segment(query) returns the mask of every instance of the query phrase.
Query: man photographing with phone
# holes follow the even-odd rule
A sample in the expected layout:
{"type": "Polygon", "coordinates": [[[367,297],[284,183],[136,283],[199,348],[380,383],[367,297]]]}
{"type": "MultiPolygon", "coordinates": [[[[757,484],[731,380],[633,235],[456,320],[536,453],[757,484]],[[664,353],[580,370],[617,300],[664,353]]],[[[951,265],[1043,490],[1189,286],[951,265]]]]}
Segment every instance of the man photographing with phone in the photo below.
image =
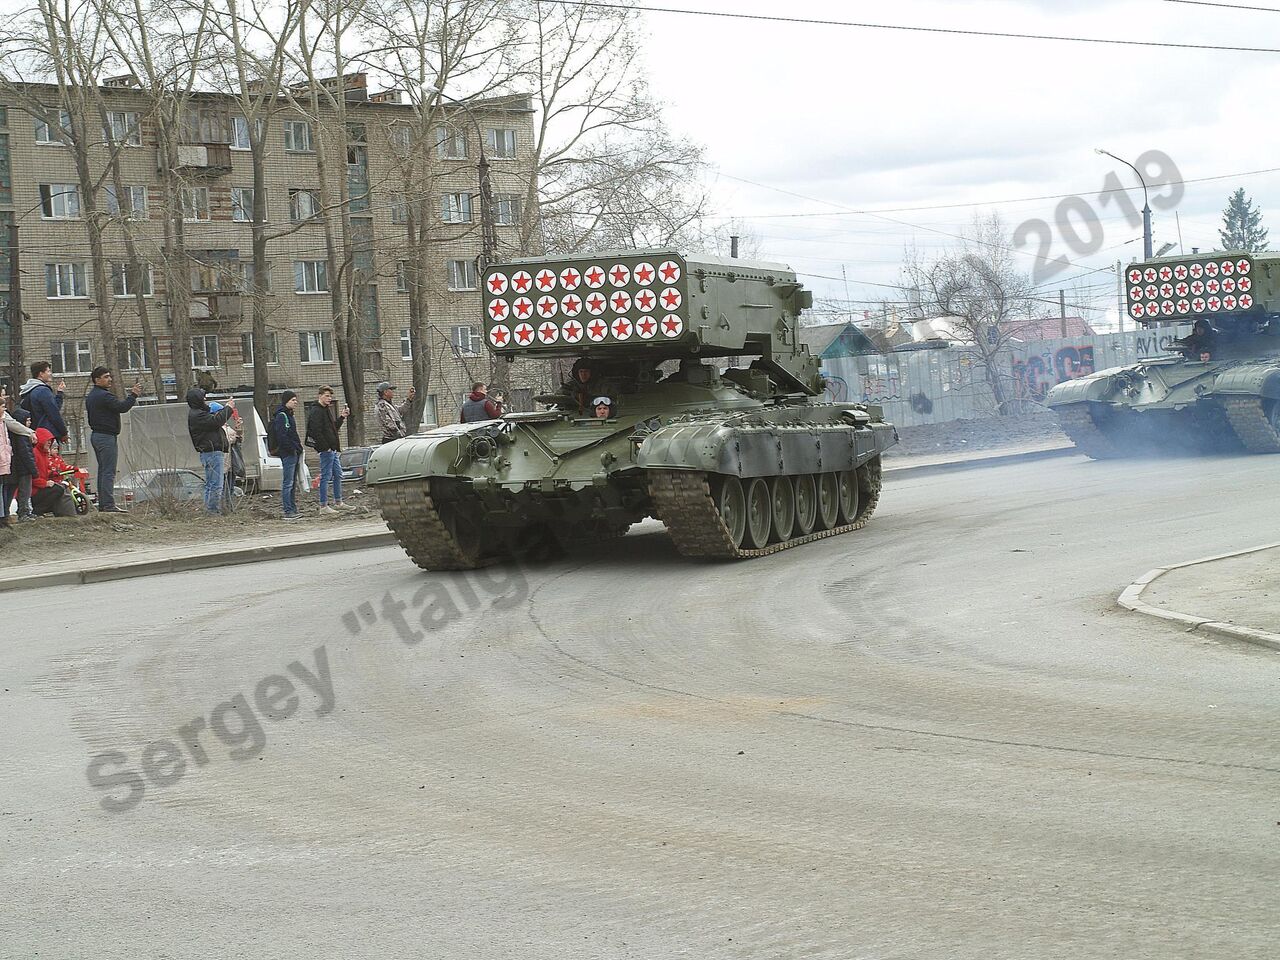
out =
{"type": "Polygon", "coordinates": [[[142,392],[141,383],[135,382],[123,400],[117,399],[112,392],[113,374],[109,368],[98,366],[91,371],[92,387],[86,397],[85,406],[90,432],[90,441],[97,463],[96,485],[99,512],[124,512],[114,503],[114,483],[118,460],[118,438],[121,428],[120,416],[134,406],[142,392]]]}
{"type": "Polygon", "coordinates": [[[500,392],[490,399],[488,395],[487,385],[482,382],[475,382],[469,395],[462,405],[460,419],[461,423],[481,422],[500,418],[504,412],[504,397],[500,392]]]}

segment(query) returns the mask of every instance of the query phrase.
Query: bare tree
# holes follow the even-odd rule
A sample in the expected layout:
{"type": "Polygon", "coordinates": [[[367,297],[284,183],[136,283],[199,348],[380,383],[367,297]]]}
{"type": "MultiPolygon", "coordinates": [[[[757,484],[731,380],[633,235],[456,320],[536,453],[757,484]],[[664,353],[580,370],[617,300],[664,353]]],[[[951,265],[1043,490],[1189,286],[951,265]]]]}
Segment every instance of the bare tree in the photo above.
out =
{"type": "Polygon", "coordinates": [[[1016,400],[1004,356],[1010,342],[1031,322],[1035,308],[1035,289],[1030,276],[1018,267],[1011,242],[998,215],[976,218],[971,231],[956,247],[932,259],[925,260],[915,251],[909,251],[904,268],[903,288],[909,299],[917,294],[924,318],[941,320],[950,328],[953,337],[969,350],[989,389],[997,412],[1001,416],[1016,412],[1016,400]]]}
{"type": "Polygon", "coordinates": [[[694,231],[708,204],[699,180],[704,161],[699,147],[674,135],[664,124],[661,104],[649,95],[640,61],[636,11],[513,0],[527,24],[518,47],[524,81],[530,87],[537,115],[532,175],[525,187],[518,246],[519,254],[572,253],[587,247],[630,247],[684,243],[694,231]]]}

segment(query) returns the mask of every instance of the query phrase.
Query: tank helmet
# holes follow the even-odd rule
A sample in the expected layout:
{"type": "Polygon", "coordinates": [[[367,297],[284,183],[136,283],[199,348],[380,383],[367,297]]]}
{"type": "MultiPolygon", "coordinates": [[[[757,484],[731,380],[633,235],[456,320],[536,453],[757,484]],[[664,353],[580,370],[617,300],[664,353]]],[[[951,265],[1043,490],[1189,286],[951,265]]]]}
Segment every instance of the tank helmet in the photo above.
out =
{"type": "Polygon", "coordinates": [[[593,401],[593,406],[599,406],[601,405],[612,406],[612,400],[607,396],[598,396],[593,401]]]}

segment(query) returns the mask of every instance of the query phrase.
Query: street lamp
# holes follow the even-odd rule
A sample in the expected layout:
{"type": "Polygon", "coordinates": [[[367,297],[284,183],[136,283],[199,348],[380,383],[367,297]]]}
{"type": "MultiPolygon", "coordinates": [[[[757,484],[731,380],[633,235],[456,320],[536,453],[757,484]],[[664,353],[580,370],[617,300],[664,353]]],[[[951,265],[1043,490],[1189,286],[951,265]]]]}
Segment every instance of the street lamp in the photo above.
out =
{"type": "Polygon", "coordinates": [[[1134,172],[1142,186],[1144,194],[1143,222],[1144,238],[1144,260],[1150,260],[1152,255],[1151,211],[1148,200],[1148,192],[1146,183],[1140,171],[1132,164],[1103,149],[1095,148],[1096,153],[1110,157],[1127,166],[1134,172]]]}
{"type": "Polygon", "coordinates": [[[477,167],[480,201],[481,239],[481,253],[478,259],[478,273],[482,275],[486,268],[496,260],[497,246],[496,230],[492,210],[492,195],[489,172],[489,165],[484,147],[484,135],[477,118],[469,105],[448,95],[442,90],[432,85],[423,83],[421,87],[423,94],[436,95],[463,109],[472,122],[475,128],[479,153],[477,167]]]}

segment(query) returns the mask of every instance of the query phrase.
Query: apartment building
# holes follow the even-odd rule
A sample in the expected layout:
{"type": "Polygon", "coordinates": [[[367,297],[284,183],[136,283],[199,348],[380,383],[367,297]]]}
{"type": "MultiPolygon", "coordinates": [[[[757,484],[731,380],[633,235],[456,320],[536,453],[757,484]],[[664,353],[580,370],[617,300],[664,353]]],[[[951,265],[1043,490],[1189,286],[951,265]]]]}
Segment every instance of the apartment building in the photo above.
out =
{"type": "MultiPolygon", "coordinates": [[[[526,97],[492,99],[449,110],[427,144],[409,142],[411,107],[395,92],[369,95],[363,74],[347,76],[345,155],[329,156],[329,178],[347,177],[354,267],[361,279],[356,298],[363,328],[363,365],[368,394],[381,379],[398,385],[402,397],[412,378],[405,254],[408,207],[396,152],[416,148],[431,159],[433,254],[428,269],[429,324],[425,332],[434,355],[423,420],[450,423],[470,382],[497,376],[517,408],[530,409],[532,395],[548,386],[546,368],[525,363],[492,365],[484,346],[477,260],[483,242],[478,170],[481,142],[489,166],[498,257],[512,255],[531,176],[532,111],[526,97]]],[[[106,177],[97,194],[99,213],[112,218],[104,239],[111,277],[95,285],[73,154],[50,124],[11,104],[0,104],[0,248],[5,247],[9,224],[16,225],[25,362],[48,357],[73,401],[88,389],[88,372],[99,363],[115,368],[119,380],[141,379],[149,391],[157,363],[167,385],[174,384],[170,308],[164,285],[166,211],[155,130],[142,92],[125,85],[105,88],[111,139],[122,144],[123,197],[106,177]],[[125,270],[124,217],[149,268],[138,278],[159,348],[152,357],[144,342],[131,271],[125,270]],[[117,357],[103,356],[94,290],[108,290],[118,338],[117,357]]],[[[247,123],[227,96],[201,93],[192,99],[179,153],[183,233],[190,264],[191,365],[215,378],[219,390],[252,390],[254,349],[248,286],[252,281],[251,232],[253,185],[247,123]]],[[[265,127],[268,221],[275,238],[268,244],[268,354],[271,390],[293,389],[309,399],[323,383],[343,391],[337,364],[316,155],[317,124],[283,104],[265,127]]],[[[11,264],[0,249],[0,309],[13,297],[11,264]]],[[[0,351],[9,349],[9,330],[0,328],[0,351]]],[[[56,90],[48,89],[45,103],[56,103],[56,90]]]]}

